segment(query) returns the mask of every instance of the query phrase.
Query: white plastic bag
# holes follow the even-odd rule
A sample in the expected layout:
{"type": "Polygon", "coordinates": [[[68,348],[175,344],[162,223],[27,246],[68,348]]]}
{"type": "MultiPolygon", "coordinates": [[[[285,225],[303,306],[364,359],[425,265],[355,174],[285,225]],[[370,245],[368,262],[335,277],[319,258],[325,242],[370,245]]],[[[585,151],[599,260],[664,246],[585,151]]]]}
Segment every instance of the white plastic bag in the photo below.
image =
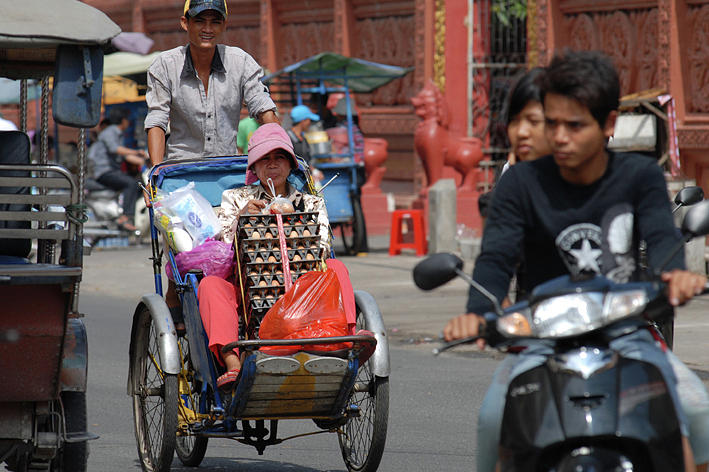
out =
{"type": "Polygon", "coordinates": [[[155,204],[155,212],[170,219],[177,217],[181,220],[185,230],[189,233],[194,241],[194,246],[200,245],[208,238],[217,236],[221,231],[221,227],[217,217],[208,201],[194,189],[194,181],[164,196],[159,195],[158,200],[155,204]]]}

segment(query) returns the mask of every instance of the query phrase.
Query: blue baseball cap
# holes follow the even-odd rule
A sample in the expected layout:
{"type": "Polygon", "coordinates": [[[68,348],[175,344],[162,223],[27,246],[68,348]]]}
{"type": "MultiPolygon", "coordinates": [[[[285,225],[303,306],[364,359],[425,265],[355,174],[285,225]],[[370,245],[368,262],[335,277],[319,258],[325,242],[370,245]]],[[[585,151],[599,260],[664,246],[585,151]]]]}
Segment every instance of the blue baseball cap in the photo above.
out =
{"type": "Polygon", "coordinates": [[[290,113],[291,118],[294,124],[296,124],[306,119],[310,119],[311,121],[316,122],[320,120],[319,116],[311,111],[307,106],[303,105],[298,105],[293,108],[290,113]]]}
{"type": "Polygon", "coordinates": [[[203,11],[210,10],[214,10],[218,12],[226,19],[228,12],[226,0],[186,0],[184,7],[184,15],[193,18],[203,11]]]}

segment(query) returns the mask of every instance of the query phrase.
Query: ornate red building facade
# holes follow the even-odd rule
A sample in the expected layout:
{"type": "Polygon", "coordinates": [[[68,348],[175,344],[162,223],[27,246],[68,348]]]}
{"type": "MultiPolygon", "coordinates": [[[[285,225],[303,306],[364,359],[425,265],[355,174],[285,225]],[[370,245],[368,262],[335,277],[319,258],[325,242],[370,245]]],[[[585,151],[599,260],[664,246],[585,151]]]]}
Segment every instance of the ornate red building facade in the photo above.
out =
{"type": "Polygon", "coordinates": [[[530,62],[545,64],[555,49],[565,48],[602,50],[613,58],[620,73],[622,93],[626,94],[653,88],[663,88],[675,98],[679,147],[683,173],[704,187],[705,193],[709,188],[709,0],[529,0],[530,10],[535,13],[533,21],[529,21],[530,62]]]}

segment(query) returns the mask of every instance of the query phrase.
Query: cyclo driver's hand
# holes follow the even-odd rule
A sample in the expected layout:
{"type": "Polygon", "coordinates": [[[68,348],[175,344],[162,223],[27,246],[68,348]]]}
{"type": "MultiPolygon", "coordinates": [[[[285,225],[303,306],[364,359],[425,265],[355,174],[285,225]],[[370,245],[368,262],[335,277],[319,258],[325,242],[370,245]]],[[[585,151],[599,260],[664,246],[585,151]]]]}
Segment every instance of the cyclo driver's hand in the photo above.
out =
{"type": "Polygon", "coordinates": [[[694,296],[700,294],[704,289],[708,279],[703,275],[684,270],[675,269],[670,272],[665,272],[661,274],[662,281],[666,282],[668,286],[668,298],[671,305],[676,306],[684,304],[694,296]]]}
{"type": "MultiPolygon", "coordinates": [[[[467,314],[459,315],[448,322],[443,331],[444,339],[448,342],[459,339],[476,336],[479,334],[481,327],[485,325],[485,319],[473,313],[469,313],[467,314]]],[[[484,348],[486,343],[484,339],[478,339],[476,343],[480,349],[484,348]]]]}
{"type": "Polygon", "coordinates": [[[266,207],[267,203],[265,200],[250,200],[247,204],[239,213],[240,216],[246,214],[257,214],[262,213],[262,210],[266,207]]]}

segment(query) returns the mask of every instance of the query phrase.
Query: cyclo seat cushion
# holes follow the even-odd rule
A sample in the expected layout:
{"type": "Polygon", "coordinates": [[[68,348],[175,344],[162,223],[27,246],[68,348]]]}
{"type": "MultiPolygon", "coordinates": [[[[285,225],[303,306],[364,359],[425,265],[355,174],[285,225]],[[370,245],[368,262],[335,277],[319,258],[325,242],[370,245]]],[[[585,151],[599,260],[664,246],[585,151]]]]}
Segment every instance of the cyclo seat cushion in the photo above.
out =
{"type": "MultiPolygon", "coordinates": [[[[30,144],[29,137],[22,131],[0,131],[0,164],[11,164],[26,165],[30,164],[30,144]]],[[[28,256],[31,250],[31,239],[5,239],[0,244],[0,255],[24,258],[28,256]]],[[[31,221],[18,221],[0,220],[0,228],[15,229],[31,229],[31,221]]],[[[31,211],[30,204],[3,203],[0,199],[0,212],[7,211],[31,211]]],[[[30,187],[10,187],[0,186],[0,194],[20,195],[30,193],[30,187]]],[[[0,177],[30,177],[30,171],[8,171],[0,170],[0,177]]]]}

